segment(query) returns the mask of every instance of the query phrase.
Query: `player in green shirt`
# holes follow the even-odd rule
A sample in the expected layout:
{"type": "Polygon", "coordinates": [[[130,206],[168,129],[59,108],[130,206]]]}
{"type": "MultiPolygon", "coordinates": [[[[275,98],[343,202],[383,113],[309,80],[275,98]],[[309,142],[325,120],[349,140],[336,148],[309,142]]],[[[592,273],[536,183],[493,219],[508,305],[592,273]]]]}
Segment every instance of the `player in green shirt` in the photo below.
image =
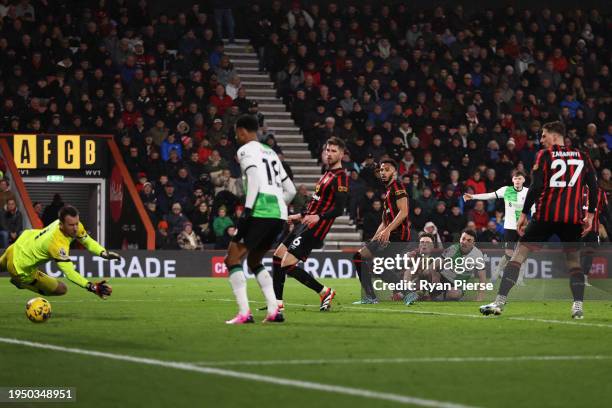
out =
{"type": "Polygon", "coordinates": [[[95,283],[90,282],[78,273],[69,257],[70,244],[76,239],[90,252],[107,260],[120,259],[118,254],[107,250],[88,235],[79,219],[78,209],[66,204],[59,212],[59,219],[55,221],[43,229],[33,229],[24,231],[16,241],[6,249],[0,258],[0,271],[8,271],[11,276],[11,282],[20,289],[28,289],[46,296],[61,296],[67,292],[67,286],[62,282],[42,272],[39,267],[51,260],[55,261],[62,272],[69,280],[104,299],[112,294],[112,289],[105,280],[95,283]]]}

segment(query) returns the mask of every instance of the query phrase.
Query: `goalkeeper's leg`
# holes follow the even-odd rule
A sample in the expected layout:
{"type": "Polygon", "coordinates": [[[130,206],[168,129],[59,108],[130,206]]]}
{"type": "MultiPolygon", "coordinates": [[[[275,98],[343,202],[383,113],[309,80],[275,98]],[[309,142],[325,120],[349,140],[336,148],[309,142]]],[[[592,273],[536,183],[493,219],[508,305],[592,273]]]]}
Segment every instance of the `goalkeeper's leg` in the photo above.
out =
{"type": "Polygon", "coordinates": [[[35,270],[31,275],[26,277],[20,276],[11,278],[11,282],[21,289],[27,289],[33,292],[38,293],[44,296],[64,296],[67,292],[67,288],[66,284],[53,277],[50,276],[39,270],[35,270]]]}
{"type": "Polygon", "coordinates": [[[62,282],[57,279],[52,277],[37,269],[26,271],[21,270],[14,264],[14,248],[11,244],[6,250],[0,258],[0,271],[8,271],[11,277],[10,282],[20,289],[27,289],[45,296],[61,296],[67,293],[67,286],[62,282]]]}

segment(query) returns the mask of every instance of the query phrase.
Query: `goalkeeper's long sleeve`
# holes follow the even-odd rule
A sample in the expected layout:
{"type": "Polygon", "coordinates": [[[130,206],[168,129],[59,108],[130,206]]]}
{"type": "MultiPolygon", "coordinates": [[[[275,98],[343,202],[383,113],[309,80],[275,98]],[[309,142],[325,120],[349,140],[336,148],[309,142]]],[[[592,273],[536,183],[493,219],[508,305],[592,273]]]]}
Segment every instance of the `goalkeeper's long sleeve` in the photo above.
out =
{"type": "Polygon", "coordinates": [[[89,281],[80,274],[76,270],[73,263],[70,259],[61,259],[63,260],[56,259],[56,262],[59,268],[66,278],[67,278],[74,283],[84,288],[88,285],[89,281]]]}
{"type": "Polygon", "coordinates": [[[89,252],[98,256],[106,249],[99,244],[99,243],[89,236],[81,223],[79,223],[79,228],[78,233],[76,238],[89,252]]]}

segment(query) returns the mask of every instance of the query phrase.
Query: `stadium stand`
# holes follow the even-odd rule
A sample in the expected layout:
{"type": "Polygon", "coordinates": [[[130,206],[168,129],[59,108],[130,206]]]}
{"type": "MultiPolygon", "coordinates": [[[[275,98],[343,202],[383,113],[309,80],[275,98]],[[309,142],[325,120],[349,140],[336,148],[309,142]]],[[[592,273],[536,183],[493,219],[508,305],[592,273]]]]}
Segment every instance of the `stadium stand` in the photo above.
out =
{"type": "Polygon", "coordinates": [[[415,233],[432,221],[442,240],[449,240],[469,222],[475,222],[483,239],[494,239],[503,227],[499,203],[462,202],[462,193],[492,191],[509,182],[512,169],[530,169],[539,146],[538,133],[543,122],[560,119],[568,128],[567,143],[588,150],[608,196],[612,191],[610,178],[612,138],[610,60],[610,16],[595,9],[559,12],[546,8],[538,11],[509,7],[466,13],[461,6],[412,11],[405,2],[378,6],[357,2],[341,7],[336,3],[250,3],[238,9],[195,7],[171,14],[153,12],[146,1],[78,1],[70,8],[57,2],[0,1],[0,132],[113,134],[157,232],[157,248],[222,247],[232,229],[244,194],[236,160],[233,124],[240,113],[256,114],[262,126],[261,141],[284,153],[285,163],[300,192],[291,209],[298,211],[321,172],[320,149],[330,135],[340,136],[351,146],[343,162],[350,174],[351,199],[347,216],[341,218],[330,235],[331,247],[359,241],[357,230],[372,222],[373,203],[380,198],[381,188],[374,175],[375,162],[387,156],[400,163],[402,180],[409,190],[412,225],[415,233]],[[239,37],[241,24],[249,40],[233,39],[234,27],[239,37]],[[231,40],[221,40],[220,25],[230,32],[231,40]],[[178,215],[171,209],[180,203],[178,215]]]}

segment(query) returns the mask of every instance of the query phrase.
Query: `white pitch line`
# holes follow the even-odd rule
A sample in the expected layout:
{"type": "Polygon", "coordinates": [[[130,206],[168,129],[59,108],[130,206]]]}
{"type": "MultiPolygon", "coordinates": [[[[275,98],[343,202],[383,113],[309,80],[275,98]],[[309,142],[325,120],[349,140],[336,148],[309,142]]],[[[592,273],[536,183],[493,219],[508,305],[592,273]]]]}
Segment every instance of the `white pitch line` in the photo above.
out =
{"type": "Polygon", "coordinates": [[[595,360],[612,360],[612,356],[600,355],[580,355],[556,356],[552,355],[550,356],[529,356],[485,357],[481,356],[471,357],[434,357],[412,358],[376,358],[354,359],[324,359],[302,360],[261,360],[229,361],[205,361],[194,363],[194,364],[210,366],[261,366],[284,365],[310,365],[333,364],[393,364],[416,363],[454,363],[507,362],[540,361],[572,361],[595,360]]]}
{"type": "MultiPolygon", "coordinates": [[[[562,320],[522,317],[490,317],[474,314],[467,314],[418,310],[393,309],[389,308],[381,308],[374,306],[369,307],[347,306],[338,306],[339,309],[355,310],[373,312],[381,312],[402,313],[422,315],[427,315],[470,318],[474,319],[495,320],[493,319],[502,320],[529,321],[543,323],[593,327],[612,328],[612,324],[599,323],[581,322],[570,320],[562,320]]],[[[288,306],[320,308],[318,305],[283,303],[288,306]]],[[[213,300],[224,302],[235,302],[235,299],[211,298],[213,300]]],[[[249,301],[252,303],[259,303],[263,304],[266,302],[260,301],[249,301]]]]}
{"type": "Polygon", "coordinates": [[[64,347],[50,344],[0,337],[0,343],[11,344],[35,348],[116,360],[188,371],[266,383],[338,394],[381,400],[434,408],[477,408],[473,406],[455,403],[421,398],[404,395],[333,385],[284,378],[209,367],[198,366],[191,363],[167,361],[91,350],[64,347]]]}

